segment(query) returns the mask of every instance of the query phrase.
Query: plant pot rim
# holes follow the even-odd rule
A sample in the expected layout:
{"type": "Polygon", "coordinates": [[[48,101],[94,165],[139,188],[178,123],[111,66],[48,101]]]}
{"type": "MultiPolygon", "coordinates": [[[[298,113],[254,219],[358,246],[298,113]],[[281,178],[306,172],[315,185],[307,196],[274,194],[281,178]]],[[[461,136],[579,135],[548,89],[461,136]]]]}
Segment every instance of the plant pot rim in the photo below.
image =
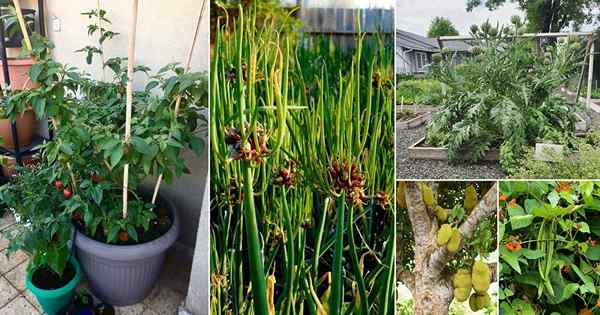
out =
{"type": "Polygon", "coordinates": [[[81,269],[79,263],[75,257],[71,255],[68,261],[75,267],[75,276],[64,286],[57,289],[48,290],[39,288],[35,286],[31,280],[32,276],[32,273],[26,272],[26,286],[35,296],[41,295],[45,298],[54,298],[62,296],[71,291],[74,290],[79,283],[81,278],[81,269]]]}
{"type": "Polygon", "coordinates": [[[140,260],[154,256],[158,253],[166,251],[178,238],[179,230],[179,219],[176,206],[171,200],[159,194],[157,199],[170,210],[173,216],[173,222],[169,230],[164,234],[158,238],[148,242],[138,244],[124,245],[110,244],[98,241],[87,236],[76,228],[75,245],[78,249],[89,253],[89,254],[104,258],[109,260],[127,262],[125,261],[140,260]]]}
{"type": "MultiPolygon", "coordinates": [[[[35,60],[31,57],[27,57],[25,58],[7,58],[8,64],[10,66],[30,66],[34,64],[35,64],[35,60]]],[[[1,63],[0,66],[1,68],[1,63]]]]}

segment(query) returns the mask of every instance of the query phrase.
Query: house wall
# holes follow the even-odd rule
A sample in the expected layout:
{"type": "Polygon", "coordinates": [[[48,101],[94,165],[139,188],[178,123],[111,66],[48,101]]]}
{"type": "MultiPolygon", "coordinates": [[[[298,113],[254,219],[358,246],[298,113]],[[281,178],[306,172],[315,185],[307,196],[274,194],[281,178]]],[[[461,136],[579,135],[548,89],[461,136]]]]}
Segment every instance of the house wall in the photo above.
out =
{"type": "MultiPolygon", "coordinates": [[[[159,0],[139,1],[135,64],[143,64],[155,71],[168,63],[177,62],[183,63],[190,47],[198,15],[203,1],[195,0],[161,1],[159,0]]],[[[45,0],[46,27],[48,37],[55,44],[54,57],[57,61],[75,66],[91,74],[98,79],[102,79],[103,75],[110,78],[110,70],[103,74],[99,58],[95,58],[92,65],[86,65],[84,54],[74,52],[87,45],[93,45],[98,41],[88,37],[86,28],[90,20],[80,13],[96,9],[97,1],[59,0],[45,0]]],[[[164,187],[166,194],[174,200],[178,207],[183,223],[179,242],[192,250],[195,244],[202,199],[208,171],[208,157],[206,149],[204,156],[199,158],[188,152],[183,157],[193,173],[175,181],[171,187],[164,187]]],[[[132,9],[131,1],[113,0],[101,0],[102,8],[108,12],[108,18],[113,24],[107,28],[122,34],[105,44],[104,50],[108,57],[127,56],[129,27],[132,9]]],[[[208,50],[209,37],[206,31],[201,33],[196,44],[191,66],[192,71],[209,71],[208,50]]],[[[144,75],[137,75],[134,79],[134,88],[141,88],[146,84],[144,75]]],[[[207,9],[200,30],[208,30],[209,11],[207,9]]],[[[23,7],[37,8],[37,1],[28,0],[22,3],[23,7]]]]}

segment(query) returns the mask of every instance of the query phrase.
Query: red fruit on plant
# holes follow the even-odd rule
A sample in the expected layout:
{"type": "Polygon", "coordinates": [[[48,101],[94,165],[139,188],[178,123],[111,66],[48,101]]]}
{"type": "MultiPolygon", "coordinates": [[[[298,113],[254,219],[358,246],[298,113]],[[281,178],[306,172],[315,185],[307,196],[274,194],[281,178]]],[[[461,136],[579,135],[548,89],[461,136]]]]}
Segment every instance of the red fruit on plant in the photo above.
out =
{"type": "Polygon", "coordinates": [[[508,195],[502,194],[501,194],[499,198],[501,201],[507,201],[508,199],[508,195]]]}
{"type": "Polygon", "coordinates": [[[91,178],[92,182],[97,183],[99,183],[103,181],[103,178],[99,175],[95,173],[91,176],[91,178]]]}
{"type": "Polygon", "coordinates": [[[72,195],[72,192],[67,188],[63,190],[63,195],[65,199],[69,199],[72,195]]]}
{"type": "Polygon", "coordinates": [[[592,311],[590,310],[592,309],[584,308],[579,311],[578,315],[593,315],[592,311]]]}
{"type": "Polygon", "coordinates": [[[119,240],[123,242],[125,242],[129,240],[129,237],[127,232],[125,231],[120,231],[119,234],[119,240]]]}
{"type": "Polygon", "coordinates": [[[63,184],[62,181],[58,180],[55,180],[53,184],[56,189],[61,189],[63,188],[63,184]]]}
{"type": "Polygon", "coordinates": [[[77,222],[81,222],[82,221],[82,217],[80,213],[78,212],[77,212],[72,215],[72,220],[77,222]]]}
{"type": "Polygon", "coordinates": [[[507,243],[505,246],[507,249],[508,250],[512,252],[514,249],[514,245],[513,247],[512,241],[511,243],[507,243]]]}

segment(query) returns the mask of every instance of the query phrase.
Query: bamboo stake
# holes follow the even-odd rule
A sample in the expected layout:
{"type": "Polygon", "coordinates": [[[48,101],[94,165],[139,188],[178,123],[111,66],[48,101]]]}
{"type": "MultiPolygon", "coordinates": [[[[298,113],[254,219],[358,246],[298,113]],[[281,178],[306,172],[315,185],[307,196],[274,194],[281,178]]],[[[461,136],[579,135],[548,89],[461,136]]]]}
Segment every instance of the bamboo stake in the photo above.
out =
{"type": "MultiPolygon", "coordinates": [[[[196,28],[195,32],[193,37],[191,46],[188,52],[186,63],[184,67],[184,73],[189,71],[191,65],[191,61],[193,54],[194,48],[196,44],[199,33],[202,17],[204,16],[206,5],[206,0],[203,0],[201,10],[199,15],[197,19],[196,28]]],[[[163,177],[163,174],[160,174],[155,185],[152,198],[152,204],[155,204],[158,192],[160,188],[163,177]]],[[[174,109],[176,119],[180,108],[182,96],[183,95],[179,94],[176,99],[175,110],[174,109]]]]}
{"type": "Polygon", "coordinates": [[[13,0],[13,3],[16,11],[16,15],[22,31],[27,49],[30,51],[32,50],[32,46],[30,38],[28,33],[26,24],[24,18],[22,14],[21,7],[19,1],[20,0],[13,0]]]}
{"type": "MultiPolygon", "coordinates": [[[[134,59],[135,55],[135,41],[137,21],[138,11],[138,0],[133,0],[132,18],[131,21],[129,38],[128,59],[128,77],[126,93],[126,119],[125,130],[124,145],[126,148],[129,143],[131,134],[131,118],[132,114],[133,92],[134,59]]],[[[123,218],[127,217],[128,186],[129,168],[129,163],[124,165],[123,188],[123,218]]]]}

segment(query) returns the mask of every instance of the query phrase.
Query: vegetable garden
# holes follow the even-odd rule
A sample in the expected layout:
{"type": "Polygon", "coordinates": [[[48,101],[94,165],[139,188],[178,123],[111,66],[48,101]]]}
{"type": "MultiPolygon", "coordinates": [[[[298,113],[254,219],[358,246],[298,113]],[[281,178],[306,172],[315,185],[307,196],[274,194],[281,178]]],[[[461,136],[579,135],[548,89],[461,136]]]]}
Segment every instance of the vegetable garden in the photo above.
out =
{"type": "Polygon", "coordinates": [[[516,182],[501,182],[500,196],[501,218],[499,229],[501,268],[500,308],[506,315],[519,314],[543,314],[584,315],[600,313],[600,301],[598,289],[600,278],[599,262],[600,258],[600,247],[597,240],[600,235],[600,229],[598,211],[600,207],[600,183],[589,181],[567,182],[544,181],[536,182],[516,182]]]}
{"type": "MultiPolygon", "coordinates": [[[[452,54],[448,48],[433,56],[430,77],[442,83],[441,108],[433,114],[429,123],[424,141],[415,143],[410,149],[417,155],[421,152],[441,150],[449,163],[458,165],[491,161],[498,164],[506,175],[519,178],[555,178],[552,162],[558,162],[566,170],[558,174],[567,178],[578,178],[576,166],[591,160],[599,151],[586,148],[594,142],[598,114],[577,101],[566,96],[560,91],[571,82],[583,80],[584,70],[588,63],[591,37],[585,41],[581,37],[567,36],[549,39],[542,47],[537,39],[522,33],[524,23],[517,17],[512,17],[510,26],[493,26],[489,22],[471,27],[471,36],[465,37],[473,47],[471,56],[458,65],[454,64],[452,54]],[[539,144],[551,144],[560,146],[560,151],[543,152],[552,158],[540,158],[542,149],[535,147],[539,144]]],[[[594,174],[589,174],[584,178],[590,178],[594,174]]],[[[426,156],[414,158],[433,158],[426,156]]]]}
{"type": "Polygon", "coordinates": [[[393,197],[394,185],[393,114],[393,50],[390,40],[374,34],[367,41],[364,34],[357,34],[355,49],[350,53],[336,48],[328,41],[313,45],[302,45],[302,34],[283,29],[276,16],[266,14],[257,19],[256,8],[240,9],[235,21],[222,14],[214,39],[211,81],[211,314],[392,314],[394,309],[394,279],[395,237],[393,197]]]}

